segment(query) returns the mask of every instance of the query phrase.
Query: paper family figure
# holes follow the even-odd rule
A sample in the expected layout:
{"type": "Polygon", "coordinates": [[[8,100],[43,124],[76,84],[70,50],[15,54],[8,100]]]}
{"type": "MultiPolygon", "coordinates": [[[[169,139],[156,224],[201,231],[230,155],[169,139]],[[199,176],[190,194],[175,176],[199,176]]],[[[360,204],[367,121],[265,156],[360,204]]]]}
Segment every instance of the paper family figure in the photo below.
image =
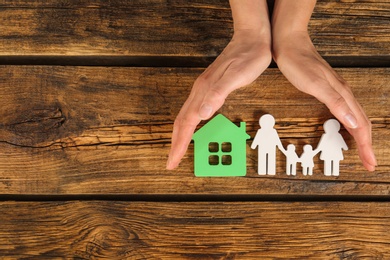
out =
{"type": "Polygon", "coordinates": [[[303,175],[313,175],[314,161],[313,159],[316,154],[318,153],[318,149],[314,150],[313,150],[312,146],[307,144],[308,145],[304,145],[303,150],[303,152],[300,158],[301,165],[302,167],[302,171],[303,175]]]}
{"type": "Polygon", "coordinates": [[[209,177],[238,176],[246,176],[246,140],[251,137],[246,132],[246,122],[241,122],[239,127],[237,126],[221,114],[219,114],[206,124],[193,135],[194,145],[194,172],[196,176],[209,177]]]}
{"type": "Polygon", "coordinates": [[[342,150],[348,150],[347,144],[345,142],[343,138],[339,132],[340,128],[340,123],[334,119],[330,119],[325,122],[323,126],[325,132],[322,136],[316,149],[321,152],[320,159],[324,161],[324,174],[327,176],[339,176],[339,162],[344,159],[342,150]]]}
{"type": "Polygon", "coordinates": [[[343,159],[343,150],[349,150],[344,140],[339,132],[340,128],[340,123],[334,119],[327,120],[324,124],[324,132],[316,149],[314,151],[311,145],[305,145],[303,148],[303,152],[300,157],[296,154],[294,144],[289,144],[285,150],[274,127],[275,121],[272,115],[266,114],[261,117],[259,121],[260,128],[257,132],[251,146],[252,150],[258,148],[258,175],[275,175],[276,171],[276,147],[286,155],[286,175],[296,175],[296,166],[299,161],[302,167],[302,173],[305,175],[313,175],[314,161],[313,159],[317,153],[321,153],[320,159],[324,161],[324,174],[327,176],[339,176],[339,161],[343,159]]]}
{"type": "Polygon", "coordinates": [[[277,132],[274,128],[275,120],[273,116],[268,114],[262,116],[259,120],[260,129],[257,132],[251,145],[251,148],[254,149],[258,148],[258,175],[276,175],[276,147],[285,152],[285,150],[280,140],[277,132]]]}
{"type": "Polygon", "coordinates": [[[282,152],[285,154],[286,158],[286,174],[289,175],[296,175],[296,166],[299,161],[299,158],[295,151],[295,145],[291,144],[290,143],[287,147],[287,150],[282,149],[282,152]]]}

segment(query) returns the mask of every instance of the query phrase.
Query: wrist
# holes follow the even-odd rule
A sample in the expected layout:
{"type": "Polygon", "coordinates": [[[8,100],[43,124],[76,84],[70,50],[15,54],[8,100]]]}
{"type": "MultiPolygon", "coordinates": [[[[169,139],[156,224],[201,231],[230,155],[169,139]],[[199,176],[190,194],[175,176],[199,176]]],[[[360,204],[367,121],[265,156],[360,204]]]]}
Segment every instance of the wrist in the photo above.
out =
{"type": "Polygon", "coordinates": [[[240,37],[240,35],[250,36],[258,38],[270,37],[271,33],[271,29],[269,16],[267,2],[266,0],[229,0],[232,12],[234,30],[234,34],[236,37],[240,37]]]}
{"type": "Polygon", "coordinates": [[[274,43],[273,48],[277,51],[281,47],[288,45],[288,42],[311,42],[308,32],[308,24],[316,2],[315,0],[302,0],[298,1],[284,0],[276,0],[275,3],[272,20],[272,39],[274,43]],[[298,39],[294,38],[297,37],[298,39]]]}
{"type": "Polygon", "coordinates": [[[262,42],[267,44],[271,46],[271,38],[272,38],[271,34],[271,30],[266,28],[258,28],[254,29],[238,29],[234,30],[234,34],[233,35],[232,40],[237,41],[243,41],[247,43],[258,43],[262,42]]]}
{"type": "Polygon", "coordinates": [[[307,30],[300,31],[287,31],[278,33],[272,35],[272,54],[275,61],[277,64],[281,58],[292,53],[299,53],[303,51],[305,52],[310,51],[314,51],[315,53],[315,48],[310,38],[309,34],[307,30]]]}

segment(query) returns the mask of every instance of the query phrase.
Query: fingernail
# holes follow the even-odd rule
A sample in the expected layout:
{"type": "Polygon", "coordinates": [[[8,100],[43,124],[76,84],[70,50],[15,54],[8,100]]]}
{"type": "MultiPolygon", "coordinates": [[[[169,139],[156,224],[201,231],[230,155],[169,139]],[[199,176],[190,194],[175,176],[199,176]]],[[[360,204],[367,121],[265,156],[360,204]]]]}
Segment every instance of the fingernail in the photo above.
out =
{"type": "Polygon", "coordinates": [[[203,104],[200,109],[199,112],[199,116],[201,120],[206,119],[210,117],[212,113],[212,108],[211,106],[207,104],[203,104]]]}
{"type": "Polygon", "coordinates": [[[351,114],[347,114],[344,118],[348,126],[348,127],[353,128],[357,128],[358,126],[356,118],[351,114]]]}

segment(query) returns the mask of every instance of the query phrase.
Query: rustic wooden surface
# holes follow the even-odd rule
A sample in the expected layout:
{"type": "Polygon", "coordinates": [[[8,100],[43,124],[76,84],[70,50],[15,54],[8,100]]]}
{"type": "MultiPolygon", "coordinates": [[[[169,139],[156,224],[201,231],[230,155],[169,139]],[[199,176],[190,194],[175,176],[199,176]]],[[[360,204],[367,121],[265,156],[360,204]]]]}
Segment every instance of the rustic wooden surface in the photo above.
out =
{"type": "MultiPolygon", "coordinates": [[[[389,259],[390,167],[389,97],[390,83],[390,2],[386,0],[337,1],[319,0],[309,26],[312,39],[319,51],[350,84],[373,124],[373,141],[379,165],[374,173],[365,172],[357,156],[356,145],[344,129],[342,133],[349,147],[341,164],[340,177],[325,177],[322,173],[322,163],[317,158],[314,176],[285,176],[283,155],[278,153],[277,176],[257,176],[256,171],[256,152],[247,147],[248,175],[242,178],[194,178],[193,173],[193,145],[176,171],[165,171],[173,121],[196,78],[227,44],[232,34],[232,23],[228,0],[203,1],[164,0],[130,1],[0,1],[0,259],[272,259],[389,259]]],[[[246,121],[248,133],[253,137],[258,127],[257,120],[263,113],[272,113],[276,119],[276,127],[284,145],[295,143],[300,154],[305,143],[316,144],[321,137],[323,123],[332,116],[325,106],[312,97],[298,92],[276,68],[269,68],[255,83],[231,94],[220,111],[235,122],[246,121]]]]}
{"type": "MultiPolygon", "coordinates": [[[[390,191],[390,167],[388,159],[390,154],[389,110],[390,68],[368,69],[337,69],[353,87],[355,95],[367,112],[373,122],[374,147],[378,157],[379,166],[374,174],[366,172],[357,155],[356,145],[349,134],[343,133],[350,148],[340,166],[340,177],[324,177],[319,159],[313,176],[286,176],[284,156],[279,153],[278,176],[257,176],[257,152],[248,148],[248,173],[246,178],[193,178],[193,145],[177,171],[165,170],[173,121],[188,93],[196,76],[201,73],[202,69],[158,68],[122,68],[22,66],[2,66],[0,70],[2,81],[0,92],[4,102],[0,110],[0,169],[2,176],[0,192],[4,194],[133,194],[211,194],[230,193],[234,194],[353,195],[388,195],[390,191]],[[234,189],[226,190],[231,185],[234,189]]],[[[284,144],[295,143],[299,155],[304,144],[309,143],[315,147],[323,133],[321,124],[332,117],[327,108],[315,99],[296,90],[277,69],[268,69],[255,83],[232,94],[220,112],[235,122],[247,121],[247,131],[253,138],[258,127],[258,118],[265,113],[272,113],[277,121],[277,128],[284,144]]]]}
{"type": "Polygon", "coordinates": [[[344,202],[287,202],[198,202],[176,203],[96,201],[86,202],[73,201],[71,202],[0,202],[1,219],[0,236],[5,240],[0,246],[0,255],[11,255],[19,259],[56,259],[65,255],[70,259],[256,259],[390,259],[389,242],[390,208],[388,203],[344,202]]]}
{"type": "MultiPolygon", "coordinates": [[[[182,0],[168,1],[147,0],[129,1],[116,0],[112,1],[78,1],[74,3],[50,0],[51,1],[1,1],[0,55],[23,56],[29,55],[60,56],[78,55],[87,56],[92,55],[103,56],[127,56],[131,57],[168,56],[208,58],[217,56],[228,43],[232,33],[232,19],[228,1],[222,0],[209,1],[199,0],[187,2],[182,0]]],[[[313,41],[322,55],[333,57],[342,57],[337,62],[345,62],[351,56],[356,56],[389,61],[390,45],[389,11],[390,2],[386,0],[339,1],[321,0],[317,3],[309,28],[313,41]]]]}

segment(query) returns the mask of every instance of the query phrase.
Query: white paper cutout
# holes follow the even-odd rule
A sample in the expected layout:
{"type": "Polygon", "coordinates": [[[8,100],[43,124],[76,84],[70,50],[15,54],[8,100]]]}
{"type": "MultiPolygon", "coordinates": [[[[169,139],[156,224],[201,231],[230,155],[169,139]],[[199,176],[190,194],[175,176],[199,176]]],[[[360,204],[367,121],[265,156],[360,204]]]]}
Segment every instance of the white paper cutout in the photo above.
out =
{"type": "Polygon", "coordinates": [[[291,144],[290,143],[287,147],[287,151],[283,149],[282,151],[286,157],[286,174],[289,175],[296,175],[296,166],[297,164],[300,160],[298,156],[295,151],[295,145],[291,144]]]}
{"type": "Polygon", "coordinates": [[[320,159],[324,161],[324,172],[325,176],[339,176],[339,161],[344,159],[342,150],[349,150],[343,138],[339,133],[340,127],[340,123],[334,119],[330,119],[325,122],[323,126],[325,132],[322,136],[316,149],[321,152],[320,159]]]}
{"type": "Polygon", "coordinates": [[[323,125],[324,133],[321,138],[316,149],[314,151],[312,146],[308,144],[304,145],[303,152],[299,158],[296,153],[294,144],[288,144],[287,149],[284,149],[277,132],[274,128],[275,120],[273,116],[268,114],[262,116],[259,120],[260,129],[257,132],[251,146],[252,150],[258,148],[258,175],[276,175],[276,146],[286,157],[286,175],[296,175],[296,166],[298,162],[301,163],[302,171],[303,175],[313,175],[314,161],[314,157],[320,152],[320,159],[324,161],[324,176],[339,176],[339,162],[344,159],[342,150],[349,150],[343,138],[339,132],[340,128],[340,123],[334,119],[327,120],[323,125]]]}
{"type": "Polygon", "coordinates": [[[313,150],[312,146],[307,144],[308,145],[304,145],[303,150],[303,152],[300,158],[301,165],[302,167],[302,171],[303,175],[313,175],[314,161],[313,159],[315,155],[319,152],[318,149],[314,150],[313,150]]]}
{"type": "Polygon", "coordinates": [[[251,146],[252,149],[256,149],[258,146],[258,175],[276,175],[276,146],[283,151],[285,150],[280,140],[277,132],[274,128],[275,120],[273,116],[268,114],[262,116],[259,120],[260,129],[258,130],[254,139],[251,146]]]}

